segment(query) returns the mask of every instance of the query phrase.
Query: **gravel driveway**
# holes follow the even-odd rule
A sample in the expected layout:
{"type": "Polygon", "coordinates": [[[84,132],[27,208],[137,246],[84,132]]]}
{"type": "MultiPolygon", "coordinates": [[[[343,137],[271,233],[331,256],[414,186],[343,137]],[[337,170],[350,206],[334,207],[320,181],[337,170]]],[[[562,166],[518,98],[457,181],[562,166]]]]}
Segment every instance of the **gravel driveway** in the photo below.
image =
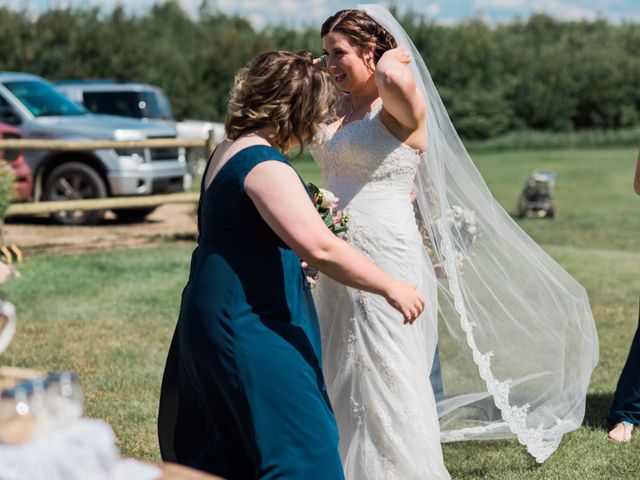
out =
{"type": "Polygon", "coordinates": [[[136,223],[121,223],[109,212],[102,223],[94,226],[62,226],[55,224],[46,217],[9,218],[4,229],[4,245],[16,244],[27,256],[39,254],[74,254],[118,248],[140,248],[151,247],[159,240],[185,240],[194,242],[197,234],[195,211],[195,204],[167,204],[159,207],[142,222],[136,223]]]}

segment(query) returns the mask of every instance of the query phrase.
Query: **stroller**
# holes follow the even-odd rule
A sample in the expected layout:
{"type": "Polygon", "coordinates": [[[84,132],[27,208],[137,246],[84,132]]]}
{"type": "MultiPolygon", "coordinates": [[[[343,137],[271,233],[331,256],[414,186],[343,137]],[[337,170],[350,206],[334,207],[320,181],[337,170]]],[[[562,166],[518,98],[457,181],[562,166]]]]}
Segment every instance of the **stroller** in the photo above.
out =
{"type": "Polygon", "coordinates": [[[555,210],[552,197],[555,185],[556,174],[552,171],[534,170],[528,179],[523,190],[518,203],[518,218],[530,217],[539,218],[554,218],[555,214],[555,210]]]}

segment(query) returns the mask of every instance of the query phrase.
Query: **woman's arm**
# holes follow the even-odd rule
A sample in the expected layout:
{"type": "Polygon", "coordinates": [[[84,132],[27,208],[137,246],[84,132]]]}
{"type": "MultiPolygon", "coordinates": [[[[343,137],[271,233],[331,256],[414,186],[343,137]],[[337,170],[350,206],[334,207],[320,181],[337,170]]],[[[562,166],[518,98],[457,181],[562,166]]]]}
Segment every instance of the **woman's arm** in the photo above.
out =
{"type": "Polygon", "coordinates": [[[412,132],[420,128],[425,119],[426,109],[425,101],[417,90],[415,81],[407,65],[411,59],[401,48],[395,48],[384,53],[377,64],[374,79],[385,109],[401,125],[412,132]]]}
{"type": "Polygon", "coordinates": [[[278,161],[267,161],[258,165],[250,171],[245,180],[245,190],[264,220],[279,237],[295,252],[319,270],[337,281],[346,285],[381,295],[393,306],[403,314],[406,323],[412,323],[424,308],[424,300],[414,287],[389,275],[370,261],[356,249],[337,237],[327,228],[314,207],[298,176],[290,166],[278,161]]]}

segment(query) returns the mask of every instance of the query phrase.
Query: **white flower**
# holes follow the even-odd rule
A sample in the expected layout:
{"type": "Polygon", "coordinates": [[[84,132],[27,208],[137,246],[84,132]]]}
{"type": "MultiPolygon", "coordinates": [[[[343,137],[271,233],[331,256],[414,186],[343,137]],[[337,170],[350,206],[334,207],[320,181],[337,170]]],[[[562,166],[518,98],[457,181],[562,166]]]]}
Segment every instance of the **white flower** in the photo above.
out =
{"type": "Polygon", "coordinates": [[[322,194],[322,200],[320,204],[320,207],[324,208],[328,208],[334,203],[338,200],[333,193],[329,191],[322,188],[319,189],[321,196],[322,194]]]}
{"type": "Polygon", "coordinates": [[[464,219],[466,223],[471,224],[475,223],[475,212],[471,210],[466,210],[464,214],[464,219]]]}

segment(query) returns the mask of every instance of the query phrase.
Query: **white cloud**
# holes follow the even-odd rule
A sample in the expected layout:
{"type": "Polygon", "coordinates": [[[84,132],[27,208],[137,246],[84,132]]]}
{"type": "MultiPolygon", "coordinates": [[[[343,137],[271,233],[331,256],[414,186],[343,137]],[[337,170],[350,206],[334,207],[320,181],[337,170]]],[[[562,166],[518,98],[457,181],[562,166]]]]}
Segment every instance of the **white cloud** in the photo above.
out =
{"type": "MultiPolygon", "coordinates": [[[[311,25],[319,26],[324,19],[342,8],[353,6],[361,1],[369,1],[386,6],[394,3],[401,11],[416,7],[418,12],[424,14],[442,24],[455,24],[467,16],[480,15],[490,21],[507,21],[515,16],[526,17],[531,13],[542,12],[564,20],[589,19],[596,18],[599,14],[613,22],[640,21],[640,0],[459,0],[446,2],[442,0],[353,0],[347,2],[336,0],[209,0],[211,6],[217,8],[226,13],[244,16],[258,29],[270,24],[282,24],[292,27],[311,25]]],[[[17,10],[26,9],[34,15],[65,4],[76,7],[99,6],[106,12],[118,5],[123,5],[128,12],[142,14],[153,5],[164,0],[0,0],[0,5],[17,10]]],[[[183,9],[191,15],[196,16],[202,0],[178,0],[183,9]]]]}
{"type": "Polygon", "coordinates": [[[305,11],[308,8],[312,8],[312,4],[318,2],[309,2],[305,5],[301,5],[300,3],[295,0],[280,0],[278,3],[277,8],[280,12],[284,12],[297,14],[301,11],[305,11]]]}
{"type": "MultiPolygon", "coordinates": [[[[282,24],[290,26],[309,24],[318,24],[332,12],[326,0],[308,0],[304,2],[297,0],[272,0],[268,2],[261,0],[218,0],[215,4],[223,11],[229,13],[235,13],[246,17],[257,29],[270,24],[282,24]]],[[[198,0],[181,0],[193,2],[198,0]]]]}
{"type": "Polygon", "coordinates": [[[597,16],[597,12],[588,10],[579,7],[575,7],[567,7],[563,9],[558,12],[554,12],[553,15],[554,17],[566,20],[594,20],[597,16]]]}
{"type": "Polygon", "coordinates": [[[597,11],[593,8],[586,8],[581,6],[573,5],[561,0],[533,0],[531,3],[531,10],[535,12],[542,12],[547,13],[557,18],[568,20],[593,19],[597,17],[597,11]]]}
{"type": "Polygon", "coordinates": [[[433,4],[428,4],[425,8],[425,10],[426,14],[430,17],[434,17],[438,15],[441,11],[441,6],[437,3],[431,3],[433,4]]]}
{"type": "Polygon", "coordinates": [[[245,14],[245,18],[249,21],[254,28],[260,29],[266,26],[267,24],[267,20],[264,15],[259,14],[255,13],[251,13],[249,14],[245,14]]]}
{"type": "Polygon", "coordinates": [[[185,11],[191,15],[195,15],[197,12],[201,4],[201,0],[180,0],[179,2],[182,7],[185,11]]]}
{"type": "Polygon", "coordinates": [[[508,9],[516,9],[526,7],[529,2],[522,0],[474,0],[474,7],[477,9],[487,8],[508,9]]]}
{"type": "MultiPolygon", "coordinates": [[[[264,1],[260,0],[223,0],[213,3],[219,5],[221,9],[226,10],[226,9],[249,10],[264,10],[269,7],[264,1]]],[[[279,5],[274,5],[281,2],[275,2],[271,2],[271,7],[274,11],[279,9],[279,5]]],[[[180,0],[183,1],[198,1],[196,0],[180,0]]]]}
{"type": "Polygon", "coordinates": [[[486,11],[496,10],[511,11],[515,14],[540,13],[546,13],[554,17],[565,20],[594,19],[597,15],[597,1],[593,1],[589,2],[573,0],[473,0],[474,7],[485,12],[485,14],[489,19],[492,15],[486,11]]]}

